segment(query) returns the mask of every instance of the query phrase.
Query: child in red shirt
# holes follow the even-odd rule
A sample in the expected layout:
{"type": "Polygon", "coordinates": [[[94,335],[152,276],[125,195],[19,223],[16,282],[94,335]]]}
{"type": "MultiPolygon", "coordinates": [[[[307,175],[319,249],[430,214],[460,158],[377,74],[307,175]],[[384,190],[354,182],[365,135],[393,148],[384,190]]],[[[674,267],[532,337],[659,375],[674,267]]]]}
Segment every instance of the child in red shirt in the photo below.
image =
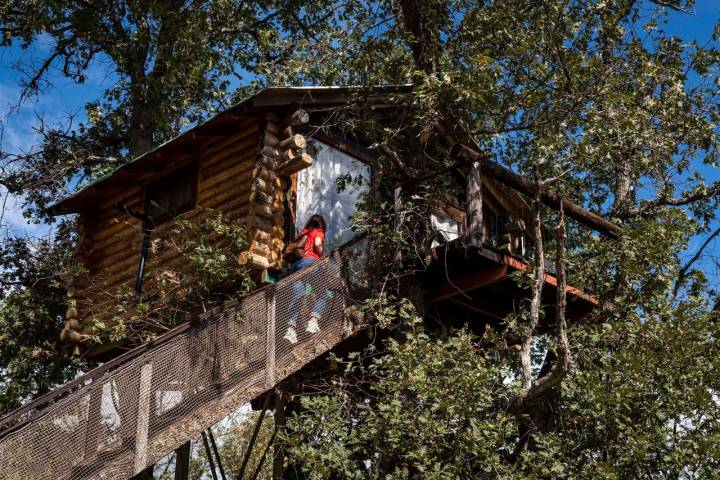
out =
{"type": "Polygon", "coordinates": [[[303,230],[300,232],[299,237],[306,236],[305,251],[303,258],[295,262],[290,269],[291,274],[305,267],[322,256],[324,252],[323,244],[325,236],[326,226],[324,219],[321,215],[315,213],[307,222],[303,230]]]}
{"type": "MultiPolygon", "coordinates": [[[[307,236],[304,257],[292,264],[290,270],[291,274],[303,269],[320,258],[324,252],[323,246],[326,229],[324,218],[318,214],[314,214],[307,222],[299,237],[307,236]]],[[[288,312],[290,316],[288,322],[288,329],[284,338],[293,344],[297,342],[297,333],[295,329],[299,310],[298,305],[305,295],[312,294],[313,290],[312,286],[299,279],[293,286],[293,296],[288,306],[288,312]]],[[[319,323],[325,304],[325,299],[322,295],[315,300],[306,331],[312,334],[320,331],[319,323]]]]}

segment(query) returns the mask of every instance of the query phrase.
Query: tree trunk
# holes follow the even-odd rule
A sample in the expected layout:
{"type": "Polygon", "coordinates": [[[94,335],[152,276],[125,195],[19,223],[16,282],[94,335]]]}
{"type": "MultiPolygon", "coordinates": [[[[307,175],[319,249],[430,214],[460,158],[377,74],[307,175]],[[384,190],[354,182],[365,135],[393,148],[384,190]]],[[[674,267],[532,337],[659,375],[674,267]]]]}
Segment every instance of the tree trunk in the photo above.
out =
{"type": "Polygon", "coordinates": [[[132,106],[132,110],[128,132],[128,147],[129,157],[131,160],[140,155],[150,150],[154,146],[153,137],[153,133],[156,129],[151,120],[151,112],[147,105],[138,103],[132,106]]]}

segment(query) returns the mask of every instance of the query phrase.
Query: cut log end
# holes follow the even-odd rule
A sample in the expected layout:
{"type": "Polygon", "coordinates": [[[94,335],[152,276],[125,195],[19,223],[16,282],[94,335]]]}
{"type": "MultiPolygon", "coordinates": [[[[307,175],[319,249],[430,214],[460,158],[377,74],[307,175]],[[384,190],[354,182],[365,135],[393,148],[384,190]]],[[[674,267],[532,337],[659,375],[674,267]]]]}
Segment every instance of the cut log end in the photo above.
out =
{"type": "Polygon", "coordinates": [[[253,253],[249,251],[245,251],[238,255],[238,263],[243,266],[245,266],[256,269],[265,269],[270,267],[270,263],[269,259],[260,255],[253,253]]]}
{"type": "Polygon", "coordinates": [[[278,175],[287,176],[297,172],[308,167],[312,165],[313,159],[308,153],[304,153],[297,157],[291,159],[280,165],[277,171],[278,175]]]}

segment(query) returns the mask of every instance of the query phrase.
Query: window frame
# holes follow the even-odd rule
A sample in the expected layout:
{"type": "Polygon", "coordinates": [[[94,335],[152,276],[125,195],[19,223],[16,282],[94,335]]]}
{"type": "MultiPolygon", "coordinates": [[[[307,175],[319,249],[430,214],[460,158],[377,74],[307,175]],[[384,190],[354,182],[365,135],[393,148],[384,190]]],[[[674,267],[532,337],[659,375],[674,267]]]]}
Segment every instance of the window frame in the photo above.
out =
{"type": "Polygon", "coordinates": [[[168,213],[162,215],[158,218],[151,218],[155,226],[161,225],[178,217],[179,216],[192,210],[197,206],[198,196],[198,183],[199,171],[197,159],[193,161],[178,167],[160,177],[146,183],[144,187],[144,211],[146,215],[150,216],[151,208],[151,197],[153,192],[161,191],[169,188],[176,184],[177,178],[188,174],[191,184],[191,200],[179,206],[173,214],[168,213]]]}

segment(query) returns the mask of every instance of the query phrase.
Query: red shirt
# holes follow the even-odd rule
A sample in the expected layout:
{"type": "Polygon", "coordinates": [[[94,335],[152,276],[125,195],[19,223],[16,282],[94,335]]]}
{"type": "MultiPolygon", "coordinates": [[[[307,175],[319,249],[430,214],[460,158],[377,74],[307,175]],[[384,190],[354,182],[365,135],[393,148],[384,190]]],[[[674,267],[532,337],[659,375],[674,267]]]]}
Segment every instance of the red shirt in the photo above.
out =
{"type": "Polygon", "coordinates": [[[304,229],[300,234],[300,236],[307,234],[307,239],[305,245],[305,254],[303,258],[319,259],[320,257],[316,252],[314,248],[315,240],[316,238],[320,238],[321,241],[324,241],[325,232],[321,229],[314,228],[316,229],[304,229]]]}

